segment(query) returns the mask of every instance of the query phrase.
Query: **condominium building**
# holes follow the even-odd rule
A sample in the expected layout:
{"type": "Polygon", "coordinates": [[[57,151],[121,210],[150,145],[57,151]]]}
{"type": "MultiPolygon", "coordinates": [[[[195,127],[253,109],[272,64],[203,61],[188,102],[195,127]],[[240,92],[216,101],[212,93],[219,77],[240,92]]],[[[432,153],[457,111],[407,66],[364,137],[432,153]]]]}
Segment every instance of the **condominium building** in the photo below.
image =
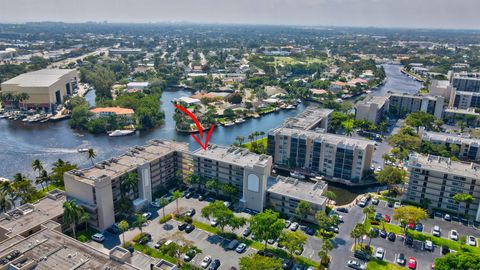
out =
{"type": "Polygon", "coordinates": [[[166,190],[176,185],[178,180],[183,177],[183,173],[188,167],[188,144],[159,140],[153,140],[143,147],[137,146],[130,149],[123,155],[100,162],[94,166],[86,169],[67,172],[64,176],[65,188],[68,196],[76,199],[91,215],[90,225],[101,230],[105,229],[114,224],[116,211],[115,204],[124,196],[133,200],[133,206],[136,211],[140,210],[148,203],[152,201],[152,194],[166,190]],[[138,181],[137,188],[126,190],[122,183],[126,177],[136,177],[138,181]]]}
{"type": "Polygon", "coordinates": [[[389,113],[398,116],[404,116],[410,113],[415,112],[425,112],[433,115],[438,118],[441,118],[442,116],[445,99],[443,96],[436,96],[404,93],[388,92],[390,104],[389,105],[389,113]]]}
{"type": "Polygon", "coordinates": [[[450,81],[452,85],[457,91],[476,92],[480,92],[480,73],[473,73],[463,72],[457,73],[449,72],[449,75],[450,81]]]}
{"type": "Polygon", "coordinates": [[[480,92],[455,91],[450,100],[449,105],[450,108],[468,109],[471,108],[480,108],[480,92]]]}
{"type": "Polygon", "coordinates": [[[377,125],[385,118],[388,112],[389,104],[389,100],[387,97],[379,96],[369,96],[363,100],[357,103],[355,107],[355,116],[356,120],[365,120],[377,125]]]}
{"type": "Polygon", "coordinates": [[[268,140],[267,153],[273,157],[273,162],[280,167],[299,170],[307,174],[314,174],[324,176],[326,180],[341,182],[347,184],[363,184],[367,179],[367,175],[370,170],[374,150],[375,146],[373,141],[348,137],[339,135],[287,128],[277,128],[268,132],[268,140]]]}
{"type": "Polygon", "coordinates": [[[313,130],[319,128],[326,130],[328,129],[331,122],[331,116],[334,111],[330,109],[326,109],[310,106],[301,113],[293,117],[286,119],[281,126],[287,128],[297,129],[304,130],[313,130]]]}
{"type": "Polygon", "coordinates": [[[477,125],[480,118],[480,114],[476,112],[474,108],[463,109],[457,108],[448,108],[444,110],[443,119],[445,123],[454,125],[461,121],[465,122],[468,126],[472,127],[477,125]]]}
{"type": "Polygon", "coordinates": [[[480,139],[470,138],[458,135],[446,133],[430,132],[423,131],[422,134],[422,140],[430,142],[434,144],[439,144],[444,145],[450,152],[452,144],[458,146],[458,153],[451,152],[460,159],[474,161],[480,161],[480,153],[479,149],[480,145],[480,139]]]}
{"type": "Polygon", "coordinates": [[[272,176],[269,181],[269,187],[267,191],[267,205],[280,213],[289,216],[294,216],[312,223],[316,223],[315,214],[319,211],[325,211],[327,198],[322,195],[327,188],[327,183],[322,181],[316,182],[308,182],[289,177],[277,176],[276,180],[272,176]],[[305,216],[299,216],[296,211],[300,201],[308,202],[311,208],[309,213],[305,216]]]}
{"type": "Polygon", "coordinates": [[[41,224],[51,221],[56,223],[63,224],[63,204],[66,200],[66,198],[63,191],[55,189],[47,193],[45,197],[33,204],[28,203],[21,205],[10,211],[4,213],[0,215],[0,241],[20,236],[23,237],[27,237],[37,232],[42,228],[41,224]]]}
{"type": "MultiPolygon", "coordinates": [[[[28,94],[28,99],[23,101],[19,104],[21,108],[30,109],[41,109],[48,112],[54,112],[57,106],[63,103],[66,97],[72,95],[77,87],[78,70],[73,69],[44,69],[36,71],[30,72],[18,76],[2,83],[1,85],[2,93],[7,94],[7,93],[16,94],[24,93],[28,94]]],[[[6,107],[10,107],[15,104],[12,102],[5,102],[6,107]]]]}
{"type": "Polygon", "coordinates": [[[413,154],[409,157],[407,165],[409,177],[407,192],[405,194],[405,199],[416,203],[427,204],[429,208],[437,208],[456,213],[463,214],[474,217],[476,221],[480,221],[479,201],[480,197],[480,186],[478,182],[480,175],[480,165],[473,163],[465,163],[451,160],[451,159],[437,156],[413,154]],[[457,204],[452,197],[459,193],[471,194],[475,199],[473,203],[468,203],[462,202],[457,204]]]}
{"type": "Polygon", "coordinates": [[[265,207],[267,184],[267,178],[270,174],[272,165],[272,158],[269,156],[256,154],[244,149],[233,147],[229,147],[210,144],[206,150],[200,149],[192,152],[193,173],[199,176],[208,179],[217,179],[220,183],[229,184],[237,188],[241,207],[249,208],[258,211],[262,211],[265,207]]]}
{"type": "Polygon", "coordinates": [[[452,86],[449,80],[432,80],[428,87],[428,89],[429,95],[436,96],[441,96],[445,98],[445,100],[449,101],[451,96],[455,91],[455,90],[452,86]]]}

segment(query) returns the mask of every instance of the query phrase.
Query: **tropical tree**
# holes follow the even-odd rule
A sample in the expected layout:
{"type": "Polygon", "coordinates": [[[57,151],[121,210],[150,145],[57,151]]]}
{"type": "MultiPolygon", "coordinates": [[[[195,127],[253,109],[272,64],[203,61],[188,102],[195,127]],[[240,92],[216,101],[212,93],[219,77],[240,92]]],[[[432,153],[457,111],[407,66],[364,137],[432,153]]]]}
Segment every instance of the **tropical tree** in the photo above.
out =
{"type": "Polygon", "coordinates": [[[242,217],[236,217],[231,209],[225,206],[225,204],[221,201],[216,201],[211,203],[207,206],[202,209],[202,217],[206,218],[209,220],[212,218],[216,219],[217,223],[220,228],[223,234],[225,226],[230,226],[233,230],[242,227],[246,223],[246,219],[242,217]]]}
{"type": "Polygon", "coordinates": [[[310,203],[306,201],[301,200],[298,204],[296,210],[295,209],[296,214],[300,217],[300,219],[304,220],[312,210],[312,207],[310,203]]]}
{"type": "Polygon", "coordinates": [[[368,206],[364,208],[363,207],[363,212],[367,217],[367,219],[370,215],[375,213],[376,212],[375,207],[376,206],[370,205],[368,206]]]}
{"type": "Polygon", "coordinates": [[[21,200],[21,204],[32,201],[34,197],[34,195],[36,191],[35,187],[32,185],[32,181],[22,174],[18,173],[14,175],[13,179],[13,183],[11,183],[11,187],[14,195],[14,200],[19,199],[21,200]]]}
{"type": "Polygon", "coordinates": [[[393,190],[395,185],[400,184],[404,184],[405,182],[406,175],[406,171],[402,169],[391,166],[385,166],[380,172],[376,174],[376,178],[379,183],[387,185],[389,188],[389,190],[393,190]]]}
{"type": "Polygon", "coordinates": [[[0,193],[0,211],[2,212],[6,212],[11,209],[14,205],[14,200],[10,193],[4,190],[1,190],[0,193]]]}
{"type": "Polygon", "coordinates": [[[41,173],[44,169],[42,161],[38,160],[40,159],[36,159],[32,161],[32,168],[33,170],[38,172],[39,176],[40,176],[41,173]]]}
{"type": "Polygon", "coordinates": [[[49,182],[49,178],[50,178],[46,170],[42,170],[39,175],[36,179],[35,183],[41,185],[43,190],[46,188],[44,187],[48,187],[49,182]]]}
{"type": "Polygon", "coordinates": [[[352,119],[350,119],[343,122],[342,121],[342,126],[347,136],[351,136],[353,132],[354,126],[354,120],[352,119]]]}
{"type": "Polygon", "coordinates": [[[240,270],[277,270],[282,268],[282,261],[279,259],[273,257],[269,257],[263,256],[256,254],[252,254],[250,255],[241,257],[239,263],[240,270]]]}
{"type": "Polygon", "coordinates": [[[162,208],[163,216],[164,219],[165,217],[165,206],[169,204],[169,201],[165,198],[163,197],[159,199],[159,203],[162,208]]]}
{"type": "Polygon", "coordinates": [[[367,234],[369,238],[369,241],[368,246],[372,245],[371,244],[371,242],[373,238],[377,238],[379,234],[377,230],[369,230],[367,234]]]}
{"type": "Polygon", "coordinates": [[[415,206],[406,205],[408,206],[404,206],[394,209],[393,218],[399,220],[406,235],[407,232],[407,226],[405,226],[409,223],[416,223],[421,220],[426,219],[428,216],[426,210],[423,209],[415,206]]]}
{"type": "Polygon", "coordinates": [[[83,209],[85,208],[79,207],[79,223],[83,222],[85,225],[85,231],[88,231],[88,222],[90,219],[90,214],[83,209]]]}
{"type": "Polygon", "coordinates": [[[173,200],[176,202],[176,211],[177,215],[179,211],[178,207],[179,209],[178,203],[178,199],[182,197],[183,195],[183,193],[179,190],[177,190],[173,192],[172,195],[173,200]]]}
{"type": "Polygon", "coordinates": [[[322,262],[327,262],[328,264],[329,260],[328,253],[334,248],[333,244],[331,240],[327,238],[323,238],[323,243],[321,249],[318,253],[319,257],[320,257],[322,262]]]}
{"type": "Polygon", "coordinates": [[[480,269],[480,257],[474,253],[459,251],[460,252],[451,253],[444,255],[446,256],[439,257],[435,259],[435,269],[439,270],[462,269],[480,269]]]}
{"type": "Polygon", "coordinates": [[[73,237],[76,238],[76,227],[80,219],[81,214],[83,209],[79,206],[77,204],[75,199],[72,200],[63,202],[63,207],[64,212],[63,216],[63,220],[65,224],[69,224],[71,228],[73,233],[73,237]]]}
{"type": "Polygon", "coordinates": [[[306,235],[305,234],[298,231],[294,232],[290,231],[285,231],[280,235],[279,240],[278,242],[285,247],[285,248],[289,253],[292,258],[295,251],[300,250],[302,249],[307,239],[306,235]]]}
{"type": "Polygon", "coordinates": [[[434,127],[434,123],[436,119],[433,115],[428,113],[422,112],[413,112],[408,115],[405,120],[406,124],[416,128],[417,135],[419,131],[419,127],[423,126],[429,129],[431,129],[434,127]]]}
{"type": "Polygon", "coordinates": [[[268,209],[252,217],[250,221],[250,228],[255,238],[265,243],[265,250],[267,247],[267,241],[270,239],[277,239],[280,235],[284,228],[284,222],[279,218],[279,214],[269,209],[268,209]]]}
{"type": "Polygon", "coordinates": [[[96,153],[94,149],[93,148],[89,148],[87,152],[87,159],[91,161],[93,167],[94,163],[94,158],[96,157],[96,153]]]}
{"type": "Polygon", "coordinates": [[[127,230],[128,230],[130,225],[129,224],[126,220],[123,220],[119,222],[117,226],[122,233],[123,243],[124,245],[125,243],[125,235],[124,235],[127,230]]]}
{"type": "Polygon", "coordinates": [[[146,217],[140,214],[135,214],[135,219],[133,223],[133,226],[137,228],[143,233],[143,226],[146,221],[147,221],[146,217]]]}
{"type": "Polygon", "coordinates": [[[122,176],[120,180],[121,190],[123,194],[122,196],[124,196],[128,194],[133,191],[134,193],[138,188],[138,174],[134,171],[132,171],[122,176]]]}
{"type": "Polygon", "coordinates": [[[55,184],[63,186],[64,184],[63,179],[64,173],[77,168],[77,166],[70,163],[71,162],[66,162],[61,159],[58,159],[57,161],[53,163],[52,173],[50,176],[50,178],[55,184]]]}
{"type": "Polygon", "coordinates": [[[220,187],[220,183],[219,183],[218,179],[211,179],[207,181],[205,185],[206,189],[215,191],[215,194],[218,195],[218,191],[220,187]]]}
{"type": "Polygon", "coordinates": [[[231,184],[227,183],[228,184],[224,184],[220,185],[220,191],[231,200],[233,201],[233,200],[237,195],[238,191],[236,187],[231,184]]]}
{"type": "Polygon", "coordinates": [[[354,239],[354,248],[355,250],[358,242],[366,233],[364,225],[360,223],[356,224],[352,231],[351,230],[350,237],[354,239]]]}

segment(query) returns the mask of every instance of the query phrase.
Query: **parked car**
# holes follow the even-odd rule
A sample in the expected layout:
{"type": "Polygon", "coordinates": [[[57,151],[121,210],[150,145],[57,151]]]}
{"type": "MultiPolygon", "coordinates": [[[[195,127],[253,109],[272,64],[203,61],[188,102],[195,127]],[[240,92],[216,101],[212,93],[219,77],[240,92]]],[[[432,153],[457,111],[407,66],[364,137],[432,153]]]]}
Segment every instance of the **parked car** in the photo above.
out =
{"type": "Polygon", "coordinates": [[[187,262],[191,261],[195,256],[196,255],[196,251],[193,249],[191,249],[187,251],[183,257],[183,260],[187,262]]]}
{"type": "Polygon", "coordinates": [[[426,240],[424,244],[424,249],[429,251],[433,251],[433,245],[432,241],[428,240],[426,240]]]}
{"type": "Polygon", "coordinates": [[[392,232],[391,231],[388,235],[388,240],[393,241],[391,242],[395,241],[396,237],[396,234],[392,232]]]}
{"type": "Polygon", "coordinates": [[[289,228],[292,222],[290,220],[286,220],[285,223],[285,228],[289,228]]]}
{"type": "Polygon", "coordinates": [[[415,225],[412,221],[411,223],[408,223],[407,226],[408,229],[412,229],[412,231],[415,227],[415,225]]]}
{"type": "Polygon", "coordinates": [[[406,262],[405,255],[402,253],[400,253],[396,260],[397,264],[404,266],[406,262]]]}
{"type": "Polygon", "coordinates": [[[188,224],[185,228],[185,232],[188,233],[192,232],[195,228],[195,226],[191,224],[188,224]]]}
{"type": "Polygon", "coordinates": [[[221,264],[219,259],[215,259],[210,265],[208,269],[211,270],[217,270],[220,266],[221,264]]]}
{"type": "Polygon", "coordinates": [[[423,230],[423,225],[421,223],[417,223],[415,226],[415,230],[419,232],[422,232],[423,230]]]}
{"type": "Polygon", "coordinates": [[[118,228],[117,224],[115,224],[113,225],[107,229],[107,232],[114,234],[120,234],[121,232],[122,231],[118,228]]]}
{"type": "Polygon", "coordinates": [[[186,212],[185,215],[189,217],[193,217],[195,215],[196,211],[194,208],[192,208],[186,212]]]}
{"type": "Polygon", "coordinates": [[[376,250],[375,254],[375,258],[380,259],[378,260],[383,260],[384,254],[385,252],[383,248],[379,247],[376,250]]]}
{"type": "Polygon", "coordinates": [[[372,204],[377,205],[379,204],[379,199],[376,197],[374,197],[371,202],[372,204]]]}
{"type": "Polygon", "coordinates": [[[294,262],[292,261],[294,260],[286,259],[285,259],[282,264],[282,269],[284,270],[288,270],[292,268],[294,262]]]}
{"type": "Polygon", "coordinates": [[[201,267],[203,268],[207,268],[211,262],[212,260],[210,256],[206,256],[206,258],[205,256],[201,263],[201,267]]]}
{"type": "Polygon", "coordinates": [[[387,236],[387,232],[385,230],[381,230],[379,235],[381,236],[379,237],[386,238],[387,236]]]}
{"type": "Polygon", "coordinates": [[[260,250],[256,253],[262,256],[269,257],[273,257],[274,255],[273,253],[268,250],[267,250],[264,249],[260,250]]]}
{"type": "Polygon", "coordinates": [[[105,236],[101,233],[97,233],[93,235],[92,234],[91,239],[97,242],[103,242],[105,240],[105,236]]]}
{"type": "Polygon", "coordinates": [[[339,207],[341,208],[337,208],[338,213],[339,212],[348,213],[349,212],[348,208],[344,207],[339,207]]]}
{"type": "Polygon", "coordinates": [[[477,245],[477,241],[475,237],[470,235],[468,237],[468,245],[476,247],[477,245]]]}
{"type": "Polygon", "coordinates": [[[408,261],[408,268],[411,269],[416,269],[417,263],[415,258],[414,257],[410,257],[408,261]]]}
{"type": "Polygon", "coordinates": [[[316,231],[314,228],[310,227],[308,228],[307,229],[306,234],[311,235],[311,236],[315,235],[315,231],[316,231]]]}
{"type": "Polygon", "coordinates": [[[413,238],[411,236],[407,235],[405,239],[405,244],[407,245],[411,245],[409,246],[413,245],[413,238]]]}
{"type": "Polygon", "coordinates": [[[362,265],[359,261],[355,260],[348,260],[347,262],[347,266],[351,268],[359,270],[364,269],[365,269],[365,267],[363,263],[362,265]]]}
{"type": "Polygon", "coordinates": [[[185,228],[190,224],[186,222],[180,224],[179,223],[178,228],[180,231],[185,230],[185,228]]]}
{"type": "Polygon", "coordinates": [[[233,240],[227,245],[226,249],[229,250],[234,250],[237,246],[238,244],[239,246],[239,241],[237,240],[233,240]]]}
{"type": "Polygon", "coordinates": [[[449,233],[449,237],[451,240],[458,241],[459,236],[457,231],[455,230],[451,230],[449,233]]]}
{"type": "Polygon", "coordinates": [[[150,204],[151,206],[156,208],[160,208],[161,206],[158,199],[153,200],[150,204]]]}
{"type": "Polygon", "coordinates": [[[370,229],[372,230],[370,231],[374,231],[376,235],[379,235],[380,231],[378,228],[374,227],[370,229]]]}
{"type": "Polygon", "coordinates": [[[297,222],[293,222],[290,227],[291,232],[292,231],[296,231],[299,227],[299,224],[297,222]]]}
{"type": "Polygon", "coordinates": [[[367,204],[367,200],[363,199],[362,199],[358,202],[358,206],[363,207],[365,207],[367,204]]]}
{"type": "Polygon", "coordinates": [[[445,214],[444,216],[444,220],[447,221],[451,221],[451,216],[449,214],[445,214]]]}
{"type": "Polygon", "coordinates": [[[297,249],[293,252],[298,256],[299,256],[303,253],[304,249],[303,245],[300,245],[299,249],[297,249]]]}
{"type": "Polygon", "coordinates": [[[395,202],[394,204],[394,208],[397,208],[401,207],[401,203],[399,202],[395,202]]]}
{"type": "Polygon", "coordinates": [[[271,245],[275,243],[276,241],[276,239],[269,239],[268,238],[267,243],[271,245]]]}
{"type": "Polygon", "coordinates": [[[447,255],[446,254],[450,253],[450,250],[448,246],[442,246],[442,247],[441,251],[443,255],[447,255]]]}
{"type": "Polygon", "coordinates": [[[391,208],[395,207],[394,206],[394,201],[389,200],[387,203],[387,206],[391,208]]]}
{"type": "Polygon", "coordinates": [[[251,233],[251,231],[250,227],[247,227],[244,231],[242,235],[245,237],[248,237],[251,233]]]}
{"type": "Polygon", "coordinates": [[[440,227],[437,225],[435,225],[432,230],[432,235],[438,237],[440,237],[441,233],[440,227]]]}
{"type": "Polygon", "coordinates": [[[241,243],[235,248],[237,249],[235,249],[237,253],[243,253],[246,249],[247,245],[245,243],[241,243]]]}
{"type": "Polygon", "coordinates": [[[391,219],[390,215],[386,214],[384,217],[384,221],[388,223],[392,222],[391,221],[391,219]]]}
{"type": "Polygon", "coordinates": [[[154,247],[157,249],[159,249],[162,245],[166,243],[167,239],[163,238],[159,240],[158,240],[155,245],[154,247]]]}
{"type": "Polygon", "coordinates": [[[368,261],[369,259],[369,255],[365,252],[361,250],[356,250],[354,253],[354,257],[359,259],[361,260],[368,261]]]}
{"type": "Polygon", "coordinates": [[[147,233],[146,234],[145,232],[143,237],[139,239],[138,244],[143,245],[149,242],[149,240],[150,242],[152,238],[151,234],[147,233]]]}
{"type": "Polygon", "coordinates": [[[382,218],[382,214],[377,212],[375,215],[375,220],[380,221],[382,218]]]}
{"type": "Polygon", "coordinates": [[[218,222],[216,218],[214,218],[210,221],[210,225],[214,227],[216,227],[218,224],[218,222]]]}
{"type": "Polygon", "coordinates": [[[335,226],[330,226],[331,227],[327,228],[327,231],[334,232],[334,233],[338,233],[339,232],[339,228],[335,226]]]}
{"type": "Polygon", "coordinates": [[[194,195],[193,194],[192,192],[188,192],[185,194],[185,198],[189,199],[190,198],[194,195]]]}

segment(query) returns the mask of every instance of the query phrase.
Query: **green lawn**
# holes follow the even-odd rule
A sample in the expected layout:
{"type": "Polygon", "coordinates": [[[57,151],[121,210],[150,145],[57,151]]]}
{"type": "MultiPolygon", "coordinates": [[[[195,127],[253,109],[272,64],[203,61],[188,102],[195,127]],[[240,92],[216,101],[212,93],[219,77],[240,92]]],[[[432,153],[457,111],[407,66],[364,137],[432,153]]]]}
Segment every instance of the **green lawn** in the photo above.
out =
{"type": "MultiPolygon", "coordinates": [[[[268,140],[267,137],[266,137],[259,139],[253,142],[256,142],[258,144],[263,144],[263,149],[266,149],[267,148],[267,144],[268,140]]],[[[247,142],[243,144],[242,147],[247,149],[250,150],[251,150],[251,143],[249,142],[247,142]]]]}
{"type": "Polygon", "coordinates": [[[393,270],[403,270],[406,268],[402,267],[398,266],[398,265],[381,260],[372,260],[368,262],[366,269],[369,270],[386,270],[384,269],[393,270]]]}

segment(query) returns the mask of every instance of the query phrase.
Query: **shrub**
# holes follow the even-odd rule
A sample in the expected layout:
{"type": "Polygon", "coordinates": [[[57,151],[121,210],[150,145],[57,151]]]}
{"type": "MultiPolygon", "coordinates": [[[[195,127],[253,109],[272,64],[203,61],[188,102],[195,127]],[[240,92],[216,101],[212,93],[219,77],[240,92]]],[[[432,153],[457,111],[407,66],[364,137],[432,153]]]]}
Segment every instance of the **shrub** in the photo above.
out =
{"type": "Polygon", "coordinates": [[[142,237],[146,234],[143,233],[141,233],[133,237],[132,241],[137,242],[142,238],[144,238],[142,237]]]}
{"type": "Polygon", "coordinates": [[[83,235],[81,235],[77,237],[77,240],[83,243],[87,242],[88,240],[87,236],[83,235]]]}
{"type": "Polygon", "coordinates": [[[170,213],[169,215],[165,215],[167,216],[161,218],[159,221],[160,224],[166,223],[168,221],[172,219],[172,215],[170,213]]]}

